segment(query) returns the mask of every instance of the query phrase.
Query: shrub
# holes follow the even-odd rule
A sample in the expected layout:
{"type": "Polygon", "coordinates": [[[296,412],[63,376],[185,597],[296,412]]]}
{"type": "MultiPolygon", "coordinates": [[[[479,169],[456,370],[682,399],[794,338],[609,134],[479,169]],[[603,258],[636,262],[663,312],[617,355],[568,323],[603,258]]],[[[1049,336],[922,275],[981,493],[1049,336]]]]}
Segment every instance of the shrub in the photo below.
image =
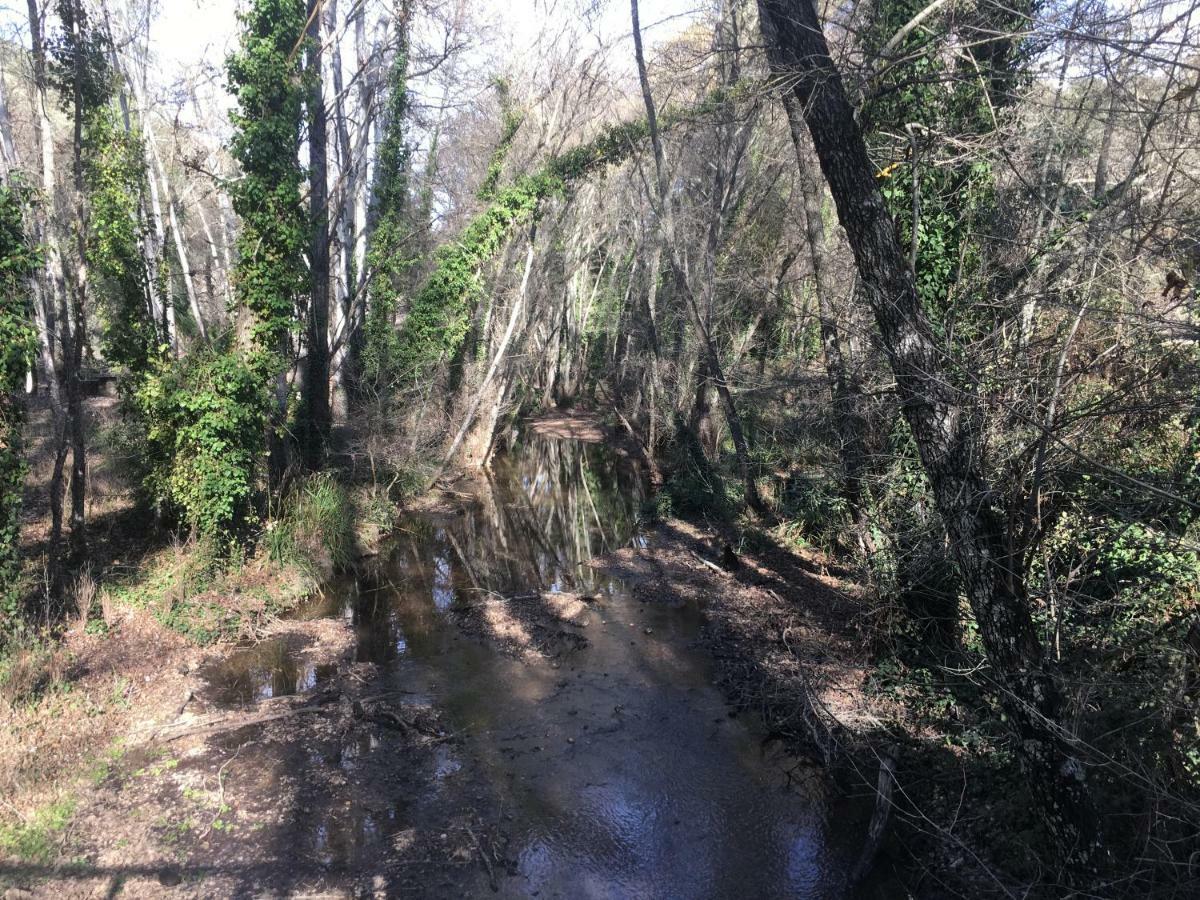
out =
{"type": "Polygon", "coordinates": [[[74,813],[76,804],[74,798],[65,798],[38,810],[27,821],[9,825],[0,825],[0,854],[31,863],[47,864],[53,861],[57,851],[55,838],[66,827],[74,813]]]}
{"type": "Polygon", "coordinates": [[[66,672],[67,658],[63,652],[54,645],[33,633],[23,630],[15,630],[8,635],[0,649],[0,707],[15,707],[32,701],[62,680],[66,672]]]}
{"type": "Polygon", "coordinates": [[[182,361],[165,360],[138,388],[136,396],[146,428],[150,469],[147,487],[153,498],[177,511],[200,538],[229,547],[242,537],[249,522],[265,447],[265,422],[270,399],[266,384],[239,353],[218,347],[200,349],[182,361]]]}

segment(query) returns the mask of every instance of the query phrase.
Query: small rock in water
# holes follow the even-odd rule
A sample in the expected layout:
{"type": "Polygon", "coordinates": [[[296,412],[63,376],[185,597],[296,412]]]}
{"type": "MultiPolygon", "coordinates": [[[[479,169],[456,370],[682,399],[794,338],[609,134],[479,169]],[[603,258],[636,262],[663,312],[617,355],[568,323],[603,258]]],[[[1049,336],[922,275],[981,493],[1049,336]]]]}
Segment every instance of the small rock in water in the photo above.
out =
{"type": "Polygon", "coordinates": [[[647,635],[649,635],[653,633],[653,629],[650,627],[646,627],[643,632],[647,635]]]}

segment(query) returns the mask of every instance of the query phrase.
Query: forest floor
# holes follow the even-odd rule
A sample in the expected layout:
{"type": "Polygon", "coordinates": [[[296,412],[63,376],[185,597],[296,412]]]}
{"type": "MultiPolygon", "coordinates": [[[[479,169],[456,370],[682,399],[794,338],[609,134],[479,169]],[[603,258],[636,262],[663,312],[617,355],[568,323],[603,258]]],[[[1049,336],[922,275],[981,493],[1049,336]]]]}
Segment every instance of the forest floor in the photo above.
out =
{"type": "MultiPolygon", "coordinates": [[[[377,665],[356,661],[354,629],[345,618],[261,619],[255,639],[287,646],[313,684],[305,693],[264,698],[231,710],[215,702],[207,674],[245,646],[231,640],[203,648],[166,625],[154,608],[134,604],[104,609],[102,629],[72,628],[39,658],[45,681],[25,703],[0,705],[0,795],[0,885],[5,897],[87,897],[228,896],[385,897],[399,893],[454,897],[484,892],[515,865],[505,854],[506,813],[478,771],[444,778],[459,736],[449,731],[438,708],[382,679],[377,665]]],[[[730,534],[719,528],[672,519],[648,528],[639,544],[593,561],[596,569],[627,581],[636,599],[652,605],[699,604],[706,621],[701,640],[715,661],[714,676],[734,708],[760,715],[771,739],[827,756],[840,737],[829,723],[872,731],[887,713],[863,692],[866,656],[858,630],[863,601],[825,558],[770,545],[742,552],[735,572],[715,565],[730,534]]],[[[133,500],[114,471],[96,501],[97,536],[112,567],[136,565],[148,532],[128,519],[133,500]]],[[[535,428],[580,441],[612,438],[595,418],[562,415],[537,421],[535,428]]],[[[561,635],[551,621],[519,621],[528,606],[514,603],[516,630],[561,635]]],[[[534,642],[522,664],[534,665],[564,649],[534,642]]],[[[468,640],[503,640],[504,629],[473,630],[463,622],[468,640]]],[[[571,623],[585,610],[569,603],[551,615],[571,623]]],[[[456,493],[424,501],[430,508],[452,510],[456,493]]],[[[96,418],[112,417],[111,401],[93,401],[96,418]]],[[[93,474],[112,465],[98,449],[93,474]]],[[[28,540],[42,539],[32,525],[28,540]]],[[[246,601],[230,596],[235,610],[246,601]]]]}

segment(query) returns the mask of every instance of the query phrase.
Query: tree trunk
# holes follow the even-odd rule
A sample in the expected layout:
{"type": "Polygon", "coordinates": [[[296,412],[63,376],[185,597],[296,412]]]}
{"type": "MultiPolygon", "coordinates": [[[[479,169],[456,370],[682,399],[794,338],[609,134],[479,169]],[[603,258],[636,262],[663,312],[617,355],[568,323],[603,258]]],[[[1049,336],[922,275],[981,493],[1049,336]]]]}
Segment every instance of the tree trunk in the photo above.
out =
{"type": "MultiPolygon", "coordinates": [[[[468,434],[484,399],[489,397],[489,390],[501,369],[510,343],[516,331],[523,311],[535,254],[536,230],[531,229],[521,283],[511,309],[506,327],[496,348],[484,377],[468,407],[461,424],[439,467],[427,482],[428,487],[432,487],[459,450],[468,434]]],[[[502,383],[491,396],[494,406],[488,418],[489,427],[482,453],[475,454],[475,466],[483,467],[494,436],[489,429],[494,428],[505,393],[502,383]]]]}
{"type": "Polygon", "coordinates": [[[678,259],[664,158],[655,105],[647,73],[640,29],[637,0],[631,0],[632,28],[636,60],[655,162],[657,193],[657,214],[668,254],[676,288],[684,298],[702,347],[707,369],[721,401],[735,449],[735,454],[744,484],[747,504],[757,514],[767,516],[771,515],[758,492],[750,461],[749,449],[742,423],[715,346],[683,269],[678,259]]]}
{"type": "MultiPolygon", "coordinates": [[[[180,226],[176,203],[170,191],[170,184],[152,129],[147,121],[145,125],[145,137],[154,169],[161,186],[161,191],[167,207],[168,220],[189,307],[197,325],[201,338],[207,338],[207,327],[197,297],[185,240],[180,226]]],[[[163,299],[167,334],[173,349],[178,353],[178,338],[176,330],[174,308],[169,289],[163,299]]]]}
{"type": "MultiPolygon", "coordinates": [[[[331,180],[337,189],[336,219],[333,231],[337,234],[336,255],[330,260],[335,287],[332,310],[333,339],[330,364],[331,390],[331,421],[345,422],[349,416],[350,371],[348,350],[350,346],[351,298],[354,287],[353,237],[357,229],[355,200],[359,189],[358,168],[352,150],[346,112],[347,98],[343,82],[341,42],[336,40],[331,43],[330,63],[327,67],[334,95],[335,171],[331,180]]],[[[326,7],[326,28],[329,33],[336,33],[338,27],[337,0],[328,0],[326,7]]]]}
{"type": "Polygon", "coordinates": [[[803,115],[793,92],[785,91],[782,98],[798,163],[805,232],[813,270],[819,325],[826,371],[833,403],[834,423],[839,438],[843,480],[843,495],[863,549],[874,549],[867,523],[867,501],[864,479],[868,471],[869,450],[867,437],[868,425],[862,384],[842,342],[834,309],[835,286],[827,252],[821,197],[822,190],[818,166],[805,139],[803,115]]]}
{"type": "Polygon", "coordinates": [[[331,418],[329,398],[330,368],[328,335],[329,325],[330,263],[327,185],[327,118],[322,87],[322,66],[323,62],[321,0],[309,0],[308,51],[309,77],[312,85],[308,101],[309,133],[310,218],[312,231],[310,247],[311,293],[308,322],[305,377],[303,384],[303,403],[305,411],[304,445],[303,451],[306,464],[313,469],[319,466],[325,454],[330,432],[331,418]]]}
{"type": "Polygon", "coordinates": [[[993,491],[982,474],[980,438],[969,410],[951,384],[945,359],[935,346],[931,324],[918,298],[914,280],[879,190],[866,148],[810,0],[758,0],[763,36],[787,71],[845,229],[897,383],[897,391],[952,545],[954,556],[990,662],[1000,684],[1002,702],[1047,825],[1076,881],[1094,878],[1104,855],[1082,763],[1060,725],[1061,703],[1058,687],[1045,665],[1041,643],[1029,609],[1025,587],[1007,543],[1004,522],[993,491]]]}
{"type": "MultiPolygon", "coordinates": [[[[81,383],[82,351],[86,336],[85,310],[88,274],[87,255],[88,216],[83,165],[83,88],[85,55],[77,52],[75,56],[73,78],[73,163],[76,198],[76,216],[75,229],[79,259],[73,281],[75,289],[72,296],[70,350],[65,371],[72,461],[71,484],[71,544],[75,553],[82,556],[86,551],[85,513],[87,466],[81,383]]],[[[73,19],[74,36],[77,48],[84,37],[78,32],[83,13],[80,0],[74,0],[75,12],[73,19]]]]}

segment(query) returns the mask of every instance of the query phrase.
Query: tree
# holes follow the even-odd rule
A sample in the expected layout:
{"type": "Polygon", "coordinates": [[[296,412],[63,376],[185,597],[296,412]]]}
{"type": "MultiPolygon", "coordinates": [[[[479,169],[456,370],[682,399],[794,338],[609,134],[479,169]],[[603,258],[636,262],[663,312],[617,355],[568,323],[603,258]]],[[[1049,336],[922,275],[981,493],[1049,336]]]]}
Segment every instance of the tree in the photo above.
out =
{"type": "Polygon", "coordinates": [[[37,349],[36,331],[33,324],[30,286],[41,263],[26,234],[23,217],[25,200],[21,191],[11,183],[0,185],[0,630],[17,617],[21,598],[19,589],[20,563],[18,548],[20,532],[20,513],[26,467],[22,452],[24,408],[20,393],[37,349]]]}
{"type": "MultiPolygon", "coordinates": [[[[711,378],[721,400],[733,442],[748,505],[759,515],[770,515],[760,495],[750,459],[750,451],[741,419],[712,336],[708,321],[694,295],[678,255],[676,232],[657,114],[648,77],[642,44],[637,0],[631,0],[631,8],[635,54],[655,165],[656,200],[654,213],[658,220],[668,254],[674,285],[683,297],[704,354],[700,377],[702,382],[711,378]]],[[[704,288],[711,290],[715,269],[716,249],[727,210],[718,205],[710,222],[706,245],[704,288]]],[[[732,195],[720,181],[729,174],[720,165],[714,168],[714,198],[721,198],[718,203],[725,203],[732,195]]],[[[728,115],[728,102],[718,97],[717,110],[728,115]]]]}
{"type": "Polygon", "coordinates": [[[46,249],[46,262],[40,313],[38,317],[43,360],[46,365],[54,426],[55,455],[50,484],[51,534],[50,547],[52,568],[57,568],[57,556],[62,530],[64,490],[63,482],[69,420],[77,411],[78,403],[64,403],[74,376],[72,348],[74,341],[67,309],[66,288],[58,231],[62,224],[58,201],[54,139],[49,110],[49,82],[42,14],[36,0],[28,0],[33,86],[32,93],[39,149],[41,199],[35,206],[35,228],[46,249]]]}
{"type": "Polygon", "coordinates": [[[1080,881],[1094,878],[1105,854],[1088,790],[1085,769],[1061,721],[1060,691],[1048,666],[994,493],[982,472],[980,438],[970,400],[952,385],[945,353],[939,346],[867,155],[866,146],[814,9],[806,0],[759,0],[760,23],[766,42],[774,48],[791,81],[848,239],[896,381],[904,417],[912,432],[989,659],[995,671],[1020,754],[1041,802],[1044,819],[1070,869],[1080,881]]]}
{"type": "MultiPolygon", "coordinates": [[[[286,467],[286,449],[282,436],[286,421],[289,386],[286,370],[290,360],[298,310],[308,282],[303,255],[313,232],[300,197],[305,175],[298,162],[301,115],[308,88],[299,63],[305,40],[306,15],[303,0],[255,0],[239,18],[243,30],[239,48],[227,61],[229,83],[238,103],[231,116],[235,129],[231,149],[243,172],[233,188],[233,205],[243,224],[237,240],[237,260],[234,275],[237,307],[241,316],[239,346],[246,365],[264,384],[274,384],[274,408],[262,410],[264,431],[268,431],[270,483],[279,484],[286,467]]],[[[240,473],[247,482],[253,482],[253,470],[240,473]]]]}
{"type": "Polygon", "coordinates": [[[411,266],[409,240],[409,177],[411,151],[408,142],[410,100],[407,83],[409,62],[409,4],[402,3],[397,23],[397,45],[389,68],[383,114],[383,137],[379,148],[369,215],[374,224],[369,236],[365,259],[366,312],[361,359],[365,387],[378,396],[386,396],[397,376],[396,367],[398,351],[396,321],[407,273],[411,266]]]}
{"type": "Polygon", "coordinates": [[[83,351],[88,335],[87,314],[89,291],[88,237],[90,229],[86,179],[86,123],[91,115],[110,100],[113,74],[108,64],[109,42],[103,31],[93,26],[81,0],[58,0],[57,11],[63,29],[50,47],[53,63],[51,73],[72,116],[72,166],[75,212],[76,261],[69,280],[72,286],[69,332],[63,315],[64,359],[63,375],[66,387],[72,465],[71,474],[71,544],[77,556],[86,553],[85,513],[87,474],[86,425],[84,413],[81,382],[83,351]]]}
{"type": "Polygon", "coordinates": [[[307,465],[315,470],[322,462],[329,439],[331,429],[329,326],[330,298],[330,236],[329,231],[327,110],[324,96],[322,75],[324,38],[322,32],[321,0],[309,0],[306,51],[306,72],[309,89],[307,98],[309,166],[309,199],[311,237],[309,256],[311,280],[306,353],[306,371],[303,388],[303,451],[307,465]]]}

